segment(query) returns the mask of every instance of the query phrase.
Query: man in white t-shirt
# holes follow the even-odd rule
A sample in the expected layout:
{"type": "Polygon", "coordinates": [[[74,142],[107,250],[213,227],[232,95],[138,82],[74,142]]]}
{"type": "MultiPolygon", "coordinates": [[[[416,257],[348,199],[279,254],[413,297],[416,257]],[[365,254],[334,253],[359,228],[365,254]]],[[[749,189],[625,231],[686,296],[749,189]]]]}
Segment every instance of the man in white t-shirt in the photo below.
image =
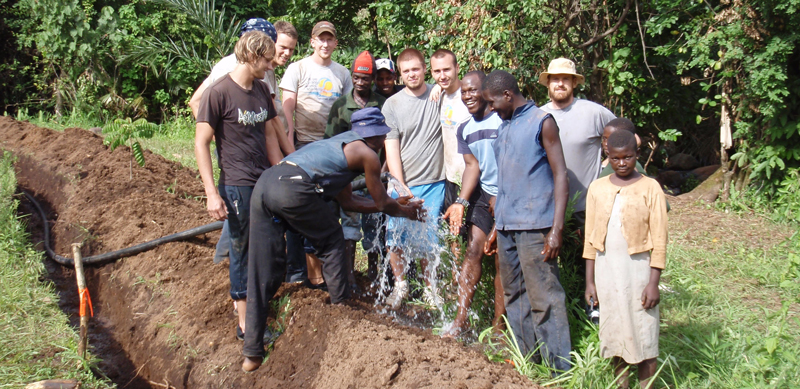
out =
{"type": "Polygon", "coordinates": [[[338,44],[336,37],[336,31],[332,23],[325,21],[320,21],[313,27],[310,43],[314,50],[312,55],[290,65],[283,77],[280,86],[283,92],[283,108],[287,124],[289,140],[294,142],[298,148],[324,137],[325,130],[329,113],[334,102],[339,98],[352,90],[353,86],[349,71],[343,66],[333,61],[331,57],[338,44]]]}
{"type": "Polygon", "coordinates": [[[430,61],[431,73],[438,86],[442,88],[440,117],[444,156],[444,165],[446,178],[444,203],[442,209],[446,209],[455,202],[458,197],[462,177],[465,167],[465,163],[462,155],[458,153],[458,145],[456,133],[460,125],[470,120],[471,116],[467,108],[461,100],[461,82],[459,78],[459,68],[455,54],[451,51],[446,49],[438,49],[432,55],[430,61]]]}

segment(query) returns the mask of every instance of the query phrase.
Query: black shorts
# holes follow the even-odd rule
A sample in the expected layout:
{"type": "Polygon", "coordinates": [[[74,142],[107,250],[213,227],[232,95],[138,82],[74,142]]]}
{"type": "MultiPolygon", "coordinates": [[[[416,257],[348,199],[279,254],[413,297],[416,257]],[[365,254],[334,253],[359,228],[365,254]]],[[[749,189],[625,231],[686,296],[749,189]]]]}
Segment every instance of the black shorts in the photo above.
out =
{"type": "Polygon", "coordinates": [[[489,201],[491,196],[478,186],[470,199],[470,206],[467,211],[466,218],[467,225],[474,225],[481,229],[484,233],[488,235],[494,225],[494,219],[489,210],[489,201]]]}
{"type": "Polygon", "coordinates": [[[444,200],[442,208],[442,212],[446,211],[451,205],[455,203],[455,201],[458,197],[460,192],[460,186],[448,180],[445,180],[445,191],[444,200]]]}

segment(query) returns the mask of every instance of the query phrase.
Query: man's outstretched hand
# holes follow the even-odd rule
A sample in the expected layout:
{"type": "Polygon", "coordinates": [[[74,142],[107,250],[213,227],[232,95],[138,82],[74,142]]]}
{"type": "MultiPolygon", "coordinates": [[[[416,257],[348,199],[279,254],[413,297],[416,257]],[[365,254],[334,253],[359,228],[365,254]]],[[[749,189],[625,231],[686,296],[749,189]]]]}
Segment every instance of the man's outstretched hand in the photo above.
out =
{"type": "Polygon", "coordinates": [[[462,227],[464,214],[464,206],[458,203],[454,203],[449,207],[443,215],[442,218],[449,221],[450,231],[452,235],[457,235],[462,227]]]}

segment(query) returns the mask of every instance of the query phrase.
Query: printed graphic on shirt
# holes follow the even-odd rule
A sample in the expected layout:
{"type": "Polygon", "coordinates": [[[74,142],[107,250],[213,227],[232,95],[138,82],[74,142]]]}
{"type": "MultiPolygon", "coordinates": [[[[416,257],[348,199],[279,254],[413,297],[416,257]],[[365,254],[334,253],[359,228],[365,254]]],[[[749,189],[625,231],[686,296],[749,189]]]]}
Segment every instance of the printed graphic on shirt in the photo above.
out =
{"type": "Polygon", "coordinates": [[[238,123],[241,123],[245,125],[254,125],[257,123],[265,122],[268,116],[269,111],[260,106],[260,112],[256,113],[256,112],[244,110],[244,112],[240,107],[238,110],[238,123]]]}
{"type": "Polygon", "coordinates": [[[442,110],[441,122],[443,126],[454,126],[460,124],[453,119],[454,110],[452,104],[447,104],[442,110]]]}
{"type": "Polygon", "coordinates": [[[337,99],[341,96],[341,92],[334,91],[334,83],[331,79],[325,78],[321,78],[317,83],[316,90],[313,90],[309,93],[326,99],[337,99]]]}

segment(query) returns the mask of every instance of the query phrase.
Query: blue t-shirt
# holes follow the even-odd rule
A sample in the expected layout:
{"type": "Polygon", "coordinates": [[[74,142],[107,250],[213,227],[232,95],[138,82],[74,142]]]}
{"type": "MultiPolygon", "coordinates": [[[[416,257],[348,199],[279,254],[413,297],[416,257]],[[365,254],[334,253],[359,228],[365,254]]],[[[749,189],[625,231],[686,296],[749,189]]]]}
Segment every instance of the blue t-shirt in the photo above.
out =
{"type": "Polygon", "coordinates": [[[458,150],[459,154],[472,154],[478,160],[481,173],[480,178],[480,184],[483,191],[492,196],[497,196],[497,164],[493,147],[494,142],[497,137],[498,129],[502,123],[502,119],[493,111],[489,116],[484,117],[482,121],[476,121],[474,117],[460,126],[457,131],[458,150]]]}

